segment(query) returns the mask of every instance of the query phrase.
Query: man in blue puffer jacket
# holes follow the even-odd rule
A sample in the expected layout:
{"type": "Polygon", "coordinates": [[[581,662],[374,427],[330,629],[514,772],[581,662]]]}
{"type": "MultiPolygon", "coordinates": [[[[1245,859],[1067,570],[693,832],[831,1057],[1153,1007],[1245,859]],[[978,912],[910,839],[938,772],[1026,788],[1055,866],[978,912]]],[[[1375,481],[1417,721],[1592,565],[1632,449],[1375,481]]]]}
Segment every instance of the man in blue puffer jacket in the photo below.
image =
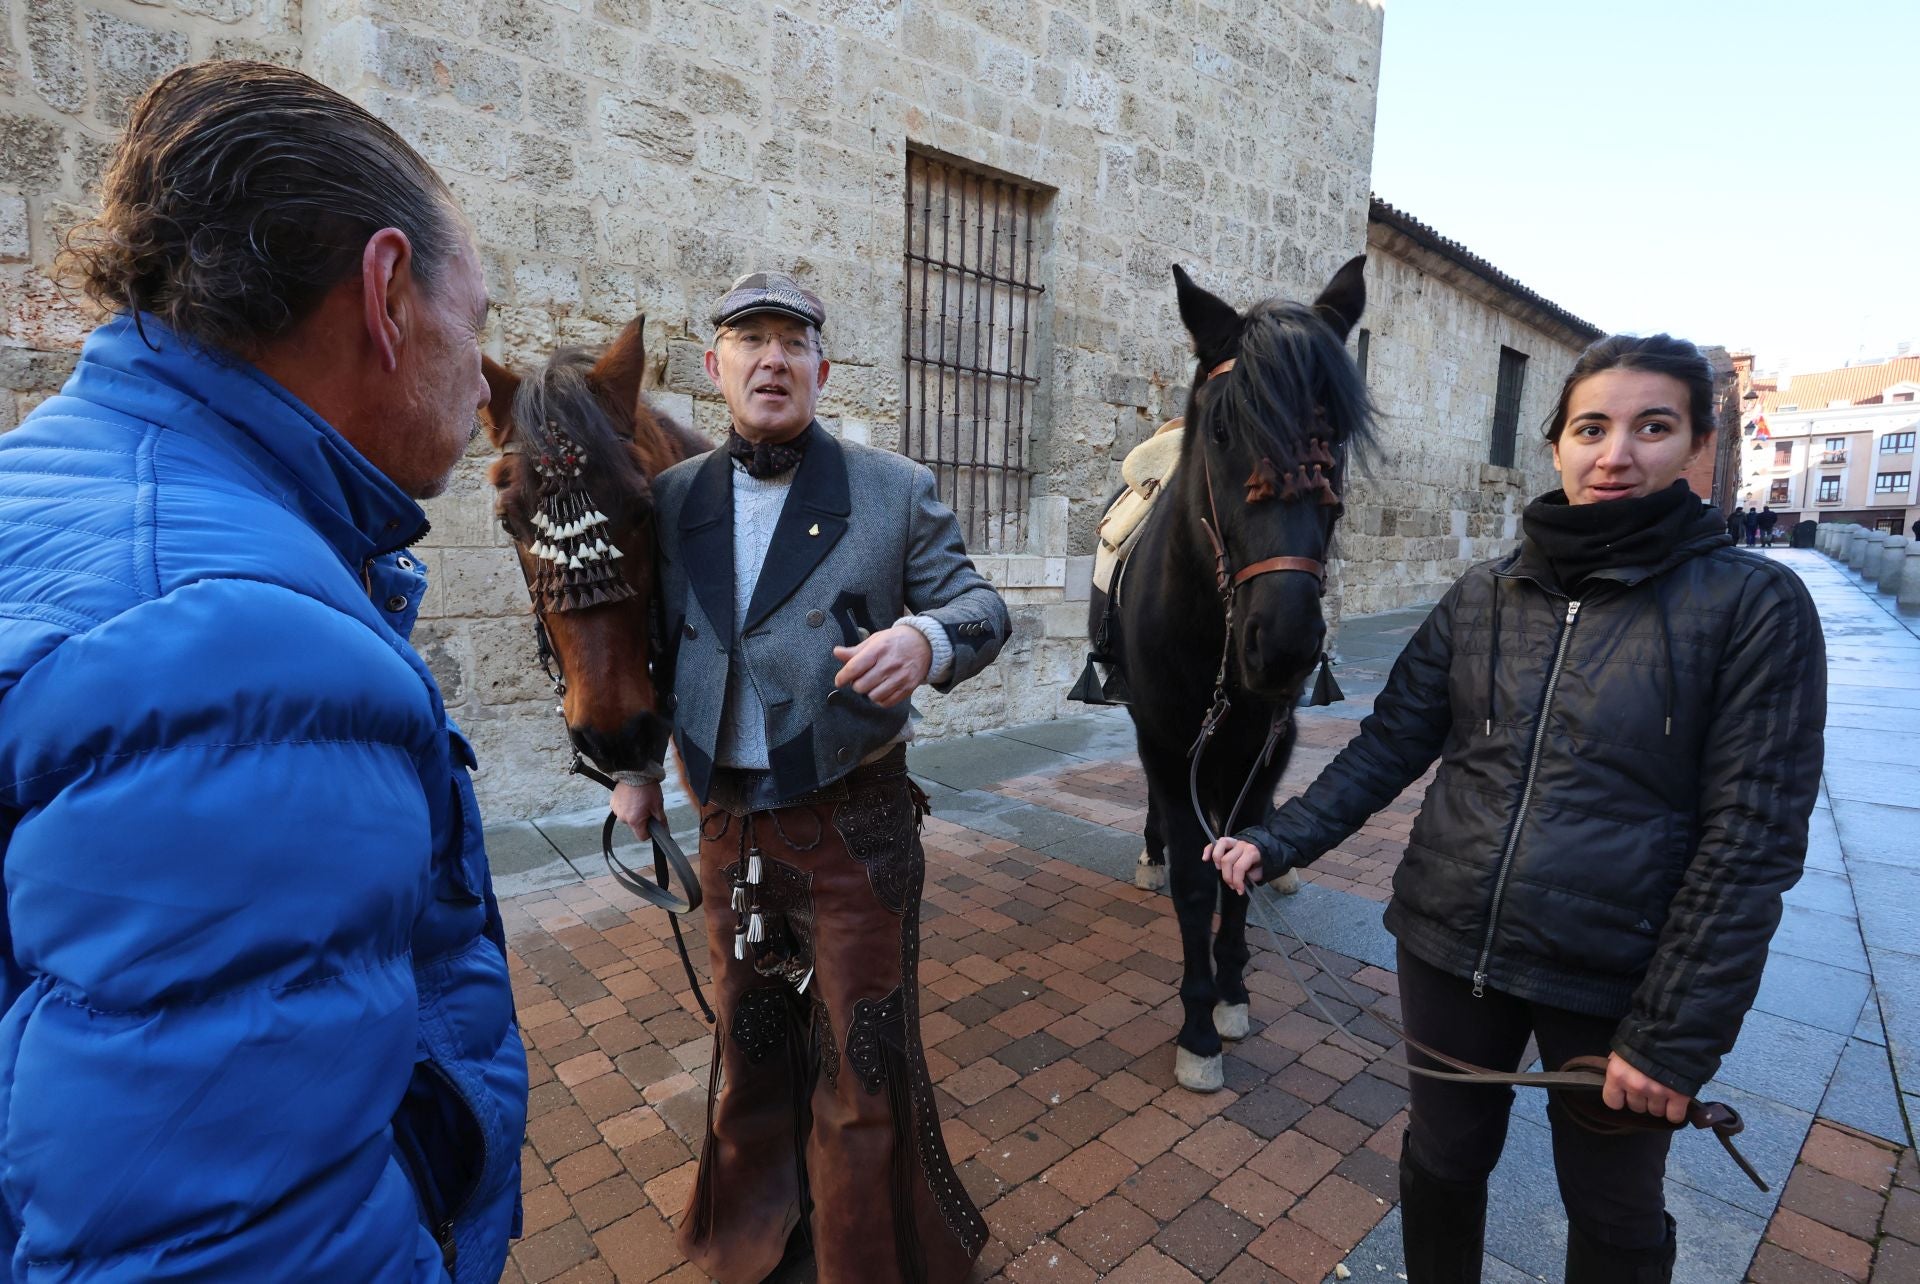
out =
{"type": "Polygon", "coordinates": [[[135,111],[94,224],[76,243],[74,268],[93,298],[118,316],[92,335],[67,386],[0,441],[0,1010],[0,1234],[15,1281],[497,1281],[519,1217],[518,1165],[527,1071],[469,775],[474,760],[407,637],[426,585],[406,546],[427,531],[417,499],[442,488],[487,397],[478,347],[488,305],[472,237],[443,184],[397,135],[345,98],[300,74],[255,63],[188,66],[157,84],[135,111]]]}

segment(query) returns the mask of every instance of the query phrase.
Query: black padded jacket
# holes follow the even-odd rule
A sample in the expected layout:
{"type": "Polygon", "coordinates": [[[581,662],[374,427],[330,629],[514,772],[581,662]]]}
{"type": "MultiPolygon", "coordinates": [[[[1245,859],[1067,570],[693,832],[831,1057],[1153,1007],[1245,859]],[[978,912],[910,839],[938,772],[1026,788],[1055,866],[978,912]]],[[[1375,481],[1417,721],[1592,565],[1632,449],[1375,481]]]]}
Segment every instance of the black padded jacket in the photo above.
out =
{"type": "Polygon", "coordinates": [[[1406,949],[1433,966],[1527,1000],[1619,1020],[1613,1050],[1666,1086],[1693,1096],[1715,1073],[1754,999],[1785,891],[1799,879],[1822,766],[1826,671],[1821,623],[1799,578],[1784,565],[1732,547],[1715,514],[1655,565],[1598,572],[1570,598],[1530,540],[1511,558],[1472,567],[1446,594],[1404,650],[1359,733],[1306,791],[1242,837],[1261,848],[1266,878],[1312,861],[1342,841],[1440,759],[1396,875],[1384,922],[1406,949]]]}

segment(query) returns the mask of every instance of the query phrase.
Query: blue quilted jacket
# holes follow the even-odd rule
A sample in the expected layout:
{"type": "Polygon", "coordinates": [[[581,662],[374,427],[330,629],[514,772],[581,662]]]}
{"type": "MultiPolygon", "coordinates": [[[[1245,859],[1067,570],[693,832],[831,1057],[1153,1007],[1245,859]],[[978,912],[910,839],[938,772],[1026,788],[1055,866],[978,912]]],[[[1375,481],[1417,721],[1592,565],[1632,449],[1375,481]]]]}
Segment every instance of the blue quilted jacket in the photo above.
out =
{"type": "Polygon", "coordinates": [[[527,1082],[464,741],[448,719],[433,677],[406,641],[426,580],[404,547],[426,531],[423,512],[317,416],[252,366],[221,364],[147,319],[145,341],[125,319],[96,331],[66,387],[0,440],[0,847],[6,896],[0,929],[0,1227],[14,1281],[430,1281],[496,1282],[519,1214],[518,1171],[527,1082]]]}

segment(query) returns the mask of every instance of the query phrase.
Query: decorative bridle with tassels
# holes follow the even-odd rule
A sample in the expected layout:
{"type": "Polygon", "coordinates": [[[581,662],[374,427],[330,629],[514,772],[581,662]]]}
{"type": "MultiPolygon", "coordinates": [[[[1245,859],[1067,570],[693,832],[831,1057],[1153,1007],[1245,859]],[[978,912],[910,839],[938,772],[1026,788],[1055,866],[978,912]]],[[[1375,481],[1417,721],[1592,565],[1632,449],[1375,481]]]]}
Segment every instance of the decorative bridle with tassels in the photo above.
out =
{"type": "MultiPolygon", "coordinates": [[[[537,657],[557,696],[563,700],[567,690],[564,669],[546,626],[546,614],[573,611],[631,599],[637,595],[616,564],[627,556],[610,538],[610,520],[597,507],[583,480],[587,455],[560,425],[548,419],[543,444],[537,455],[516,441],[502,446],[502,453],[525,456],[539,479],[539,506],[529,520],[537,533],[532,543],[523,542],[508,529],[517,549],[537,561],[532,573],[518,557],[529,594],[535,629],[537,657]]],[[[703,901],[700,881],[665,823],[655,818],[647,828],[654,855],[654,882],[624,864],[613,851],[617,816],[609,810],[601,831],[603,857],[615,882],[666,912],[692,993],[710,1024],[716,1018],[700,987],[678,919],[697,910],[703,901]],[[684,892],[675,895],[669,879],[677,879],[684,892]]],[[[618,782],[588,762],[569,735],[572,759],[568,770],[613,791],[618,782]]],[[[584,877],[563,850],[562,857],[577,876],[584,877]]]]}

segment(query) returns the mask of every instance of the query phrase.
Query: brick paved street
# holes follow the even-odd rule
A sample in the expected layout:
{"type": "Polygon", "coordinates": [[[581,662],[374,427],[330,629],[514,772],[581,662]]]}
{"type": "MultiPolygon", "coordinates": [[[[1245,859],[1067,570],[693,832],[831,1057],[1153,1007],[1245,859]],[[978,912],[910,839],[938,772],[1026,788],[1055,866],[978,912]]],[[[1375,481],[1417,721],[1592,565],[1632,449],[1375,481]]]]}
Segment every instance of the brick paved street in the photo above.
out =
{"type": "MultiPolygon", "coordinates": [[[[1227,1050],[1225,1092],[1198,1097],[1172,1082],[1179,941],[1165,897],[1130,884],[1146,793],[1123,720],[1105,714],[914,749],[914,768],[931,794],[922,974],[925,1043],[952,1154],[994,1234],[975,1277],[979,1281],[1323,1281],[1341,1264],[1360,1280],[1399,1272],[1395,1163],[1406,1098],[1402,1078],[1379,1057],[1388,1034],[1362,1016],[1356,1027],[1381,1042],[1356,1048],[1320,1019],[1259,932],[1254,934],[1252,1034],[1227,1050]]],[[[526,1237],[515,1247],[506,1282],[699,1280],[673,1251],[671,1223],[685,1204],[703,1123],[712,1034],[692,1003],[664,918],[599,877],[580,882],[559,863],[507,880],[505,910],[534,1085],[525,1159],[526,1237]]],[[[1750,1122],[1742,1147],[1775,1185],[1771,1196],[1749,1189],[1706,1136],[1677,1138],[1668,1191],[1683,1232],[1679,1281],[1773,1283],[1920,1280],[1920,1193],[1865,959],[1838,962],[1826,930],[1860,931],[1822,880],[1846,881],[1837,840],[1813,854],[1741,1045],[1707,1095],[1734,1102],[1750,1122]]],[[[1285,909],[1359,998],[1394,1009],[1397,984],[1378,913],[1422,791],[1419,784],[1313,869],[1285,909]]],[[[1524,1095],[1489,1221],[1488,1281],[1556,1279],[1563,1235],[1538,1094],[1524,1095]]],[[[1302,740],[1281,792],[1302,786],[1348,739],[1417,614],[1342,631],[1348,703],[1302,714],[1302,740]]],[[[593,872],[597,835],[581,816],[503,833],[501,849],[538,838],[593,872]]],[[[812,1279],[805,1262],[778,1277],[793,1284],[812,1279]]],[[[1296,961],[1309,985],[1322,988],[1303,951],[1296,961]]],[[[704,940],[690,938],[704,973],[704,940]]]]}

